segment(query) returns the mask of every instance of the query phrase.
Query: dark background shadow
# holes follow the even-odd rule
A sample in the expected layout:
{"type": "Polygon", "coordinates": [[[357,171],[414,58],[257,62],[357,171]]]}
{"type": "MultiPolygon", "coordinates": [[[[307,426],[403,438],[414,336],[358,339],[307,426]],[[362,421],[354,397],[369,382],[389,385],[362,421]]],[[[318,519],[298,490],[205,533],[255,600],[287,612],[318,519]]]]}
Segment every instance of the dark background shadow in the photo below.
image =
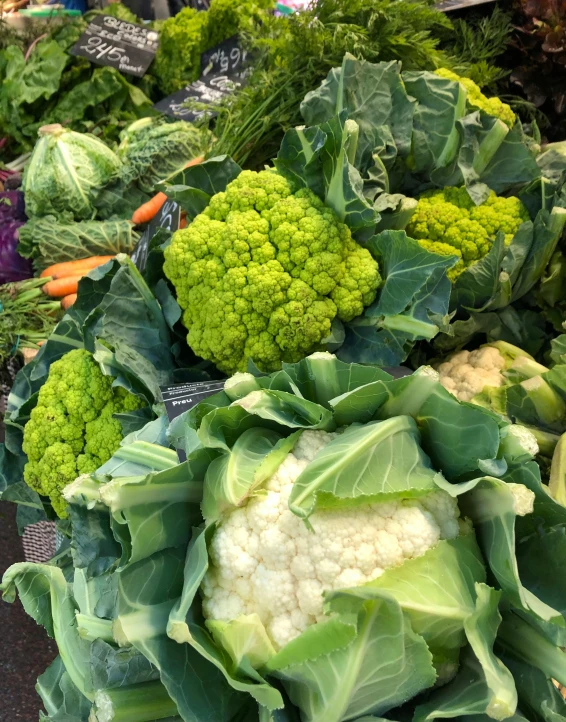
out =
{"type": "MultiPolygon", "coordinates": [[[[0,601],[0,722],[37,722],[42,703],[35,690],[36,679],[49,665],[57,655],[56,645],[47,635],[44,629],[36,624],[24,611],[19,601],[10,604],[0,601]]],[[[11,564],[24,561],[23,549],[16,525],[16,505],[8,502],[0,502],[0,577],[11,564]]]]}

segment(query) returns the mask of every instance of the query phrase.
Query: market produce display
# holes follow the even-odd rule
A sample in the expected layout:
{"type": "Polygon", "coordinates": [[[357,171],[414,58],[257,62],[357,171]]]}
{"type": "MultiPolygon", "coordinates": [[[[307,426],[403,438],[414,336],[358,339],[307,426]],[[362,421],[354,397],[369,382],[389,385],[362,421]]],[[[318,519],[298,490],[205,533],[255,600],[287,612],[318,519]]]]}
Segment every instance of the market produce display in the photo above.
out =
{"type": "MultiPolygon", "coordinates": [[[[35,26],[35,37],[24,36],[22,41],[0,48],[0,161],[10,161],[33,149],[39,127],[57,122],[79,132],[93,132],[112,143],[117,141],[120,131],[131,122],[152,113],[151,88],[151,76],[138,80],[120,73],[114,68],[93,65],[84,58],[73,56],[68,52],[78,39],[91,18],[102,11],[95,10],[81,17],[48,24],[46,29],[41,23],[35,26]]],[[[138,22],[136,16],[121,3],[112,3],[104,8],[104,13],[129,22],[138,22]]]]}
{"type": "MultiPolygon", "coordinates": [[[[566,519],[566,140],[545,134],[543,116],[527,101],[502,91],[515,81],[504,70],[518,36],[511,10],[485,8],[480,18],[454,20],[424,2],[319,0],[301,12],[274,15],[269,2],[213,0],[207,10],[186,9],[152,25],[160,44],[146,77],[137,80],[68,53],[95,12],[0,42],[0,184],[0,379],[6,384],[8,363],[21,364],[3,408],[4,443],[0,445],[0,499],[17,504],[18,529],[48,520],[58,532],[57,554],[47,563],[21,562],[6,570],[0,588],[7,603],[19,597],[27,613],[54,638],[59,655],[37,681],[43,722],[432,722],[436,720],[547,722],[566,720],[566,607],[563,577],[566,519]],[[247,80],[193,123],[159,115],[152,103],[198,79],[208,50],[236,34],[250,61],[247,80]]],[[[115,19],[138,22],[122,5],[113,4],[115,19]]]]}

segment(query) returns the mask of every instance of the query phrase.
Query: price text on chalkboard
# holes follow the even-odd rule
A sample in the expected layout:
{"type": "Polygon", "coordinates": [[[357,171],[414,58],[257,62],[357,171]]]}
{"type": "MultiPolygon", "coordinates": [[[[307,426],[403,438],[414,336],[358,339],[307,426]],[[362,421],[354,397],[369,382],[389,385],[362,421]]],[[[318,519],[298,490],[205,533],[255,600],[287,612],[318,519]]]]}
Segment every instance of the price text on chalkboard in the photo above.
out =
{"type": "Polygon", "coordinates": [[[181,90],[157,103],[154,107],[158,110],[170,116],[193,122],[205,116],[212,117],[216,114],[212,108],[220,103],[225,96],[233,92],[244,84],[250,71],[247,52],[240,45],[238,36],[233,36],[201,55],[201,77],[181,90]],[[187,107],[187,103],[213,107],[203,108],[187,107]]]}
{"type": "MultiPolygon", "coordinates": [[[[165,405],[168,418],[170,422],[203,400],[223,390],[224,386],[224,381],[210,381],[208,382],[191,382],[160,387],[162,398],[165,405]]],[[[186,460],[186,456],[184,450],[178,449],[177,451],[180,462],[186,460]]]]}
{"type": "Polygon", "coordinates": [[[167,200],[145,230],[142,235],[131,257],[137,268],[143,272],[145,269],[149,252],[149,247],[151,239],[159,228],[163,228],[172,232],[178,230],[180,223],[180,214],[181,210],[179,205],[173,201],[167,200]]]}
{"type": "Polygon", "coordinates": [[[145,74],[154,57],[158,47],[159,36],[155,31],[106,15],[94,17],[77,42],[70,50],[71,55],[83,57],[94,63],[113,67],[121,72],[141,77],[145,74]]]}

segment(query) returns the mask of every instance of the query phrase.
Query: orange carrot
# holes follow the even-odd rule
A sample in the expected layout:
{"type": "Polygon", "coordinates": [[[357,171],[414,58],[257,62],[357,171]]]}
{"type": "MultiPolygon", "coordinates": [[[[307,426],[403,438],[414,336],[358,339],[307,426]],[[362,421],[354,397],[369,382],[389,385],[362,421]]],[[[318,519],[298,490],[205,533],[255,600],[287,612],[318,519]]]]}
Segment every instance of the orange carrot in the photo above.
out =
{"type": "Polygon", "coordinates": [[[182,229],[186,228],[187,226],[187,220],[185,216],[182,216],[180,220],[179,228],[182,229]]]}
{"type": "Polygon", "coordinates": [[[66,310],[71,306],[73,305],[77,298],[77,293],[72,293],[74,294],[70,294],[63,297],[61,303],[63,309],[66,310]]]}
{"type": "Polygon", "coordinates": [[[49,296],[57,298],[61,298],[70,294],[77,294],[78,282],[83,274],[57,279],[49,282],[42,287],[42,290],[49,296]]]}
{"type": "MultiPolygon", "coordinates": [[[[145,203],[140,206],[132,215],[132,222],[136,225],[148,222],[154,218],[165,202],[168,197],[162,192],[158,192],[155,196],[145,203]]],[[[199,164],[204,160],[204,156],[199,156],[188,162],[185,167],[186,168],[199,164]]]]}
{"type": "Polygon", "coordinates": [[[43,278],[50,276],[54,279],[62,278],[79,274],[85,272],[105,263],[115,256],[107,255],[105,256],[96,256],[65,262],[54,264],[50,266],[40,273],[40,277],[43,278]]]}
{"type": "Polygon", "coordinates": [[[167,199],[167,196],[162,192],[158,192],[154,197],[136,209],[132,216],[132,222],[136,225],[148,222],[157,214],[167,199]]]}

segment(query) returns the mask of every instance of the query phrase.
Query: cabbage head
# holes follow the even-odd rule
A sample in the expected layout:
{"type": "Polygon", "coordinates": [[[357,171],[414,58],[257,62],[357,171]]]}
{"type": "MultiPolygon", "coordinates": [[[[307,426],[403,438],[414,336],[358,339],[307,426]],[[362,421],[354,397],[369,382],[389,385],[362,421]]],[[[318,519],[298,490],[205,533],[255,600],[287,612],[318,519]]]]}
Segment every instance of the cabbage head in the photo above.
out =
{"type": "Polygon", "coordinates": [[[122,163],[114,152],[93,135],[80,133],[65,129],[60,124],[50,124],[39,129],[39,139],[33,151],[24,175],[23,185],[27,213],[30,217],[51,215],[79,220],[85,220],[93,217],[95,213],[93,203],[100,189],[118,174],[122,163]]]}

